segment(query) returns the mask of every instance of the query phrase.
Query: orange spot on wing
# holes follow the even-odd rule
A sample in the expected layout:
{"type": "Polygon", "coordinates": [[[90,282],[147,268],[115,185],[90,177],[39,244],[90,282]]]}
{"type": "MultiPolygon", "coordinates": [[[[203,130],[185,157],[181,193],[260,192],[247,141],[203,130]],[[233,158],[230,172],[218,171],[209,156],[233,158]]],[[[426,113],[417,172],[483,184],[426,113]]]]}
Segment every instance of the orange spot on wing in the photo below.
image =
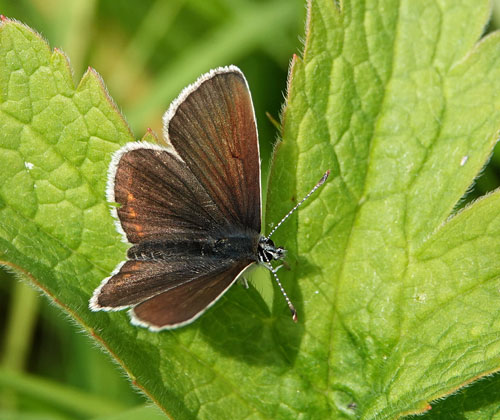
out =
{"type": "MultiPolygon", "coordinates": [[[[133,202],[136,201],[136,200],[133,194],[129,192],[128,194],[127,192],[127,205],[126,216],[129,220],[130,222],[134,219],[135,219],[139,216],[133,206],[133,202]]],[[[145,236],[142,225],[138,223],[129,223],[129,227],[135,230],[135,234],[140,237],[144,237],[145,236]]]]}
{"type": "Polygon", "coordinates": [[[139,237],[143,237],[144,235],[143,228],[142,230],[142,225],[135,223],[133,224],[132,225],[134,229],[135,229],[136,233],[139,237]]]}

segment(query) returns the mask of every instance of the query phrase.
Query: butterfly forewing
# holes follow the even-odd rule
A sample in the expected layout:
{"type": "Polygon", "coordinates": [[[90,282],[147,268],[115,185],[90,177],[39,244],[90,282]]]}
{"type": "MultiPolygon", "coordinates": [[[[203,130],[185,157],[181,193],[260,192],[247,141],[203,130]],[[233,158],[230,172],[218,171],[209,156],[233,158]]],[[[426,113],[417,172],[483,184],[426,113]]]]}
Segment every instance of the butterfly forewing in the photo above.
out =
{"type": "Polygon", "coordinates": [[[247,227],[259,232],[261,228],[260,171],[259,150],[255,118],[250,94],[244,75],[235,67],[229,67],[223,72],[214,71],[199,79],[194,90],[188,88],[171,106],[164,118],[164,124],[168,139],[193,173],[207,191],[229,223],[247,227]]]}
{"type": "Polygon", "coordinates": [[[203,231],[213,230],[216,226],[225,226],[227,222],[217,210],[215,203],[193,174],[180,159],[168,151],[157,146],[145,143],[133,143],[123,149],[113,177],[113,201],[119,204],[117,213],[121,226],[129,242],[136,243],[141,241],[180,235],[199,234],[203,231]]]}

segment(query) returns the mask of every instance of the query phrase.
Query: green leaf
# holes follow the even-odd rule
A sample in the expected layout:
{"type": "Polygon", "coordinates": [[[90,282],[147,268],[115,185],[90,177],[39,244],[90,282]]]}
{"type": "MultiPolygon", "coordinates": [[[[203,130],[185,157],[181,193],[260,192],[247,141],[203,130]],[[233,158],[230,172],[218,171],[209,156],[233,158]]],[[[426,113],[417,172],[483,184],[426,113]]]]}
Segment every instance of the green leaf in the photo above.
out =
{"type": "Polygon", "coordinates": [[[294,238],[281,231],[276,234],[276,242],[285,243],[295,259],[292,279],[285,282],[303,317],[304,331],[292,369],[324,398],[335,418],[389,419],[428,410],[430,401],[447,395],[482,376],[500,369],[500,260],[500,195],[497,191],[453,216],[453,210],[489,157],[496,142],[500,123],[500,45],[498,32],[478,42],[490,12],[488,1],[424,1],[342,2],[340,11],[332,1],[310,1],[307,36],[304,57],[293,61],[288,104],[284,113],[283,143],[278,146],[271,174],[267,218],[274,221],[311,187],[326,168],[333,171],[322,192],[293,218],[298,235],[294,238]]]}
{"type": "MultiPolygon", "coordinates": [[[[153,333],[130,325],[127,313],[91,313],[86,307],[93,290],[125,256],[126,245],[121,243],[104,199],[106,173],[112,152],[133,138],[94,70],[89,70],[75,88],[65,55],[51,50],[37,34],[19,23],[3,20],[0,30],[0,260],[27,275],[109,351],[136,384],[173,418],[231,419],[347,418],[388,419],[429,409],[427,404],[499,368],[500,261],[499,193],[494,193],[450,218],[455,207],[490,155],[499,127],[500,48],[497,34],[477,43],[489,15],[488,1],[387,1],[343,2],[339,11],[332,0],[310,1],[304,58],[294,58],[282,139],[275,156],[267,205],[267,220],[276,222],[316,183],[327,168],[332,171],[328,181],[272,238],[289,250],[290,271],[280,270],[280,276],[299,312],[299,324],[293,324],[282,296],[277,292],[269,305],[253,287],[247,291],[237,285],[195,324],[172,332],[153,333]]],[[[493,397],[476,410],[494,402],[493,397]]]]}

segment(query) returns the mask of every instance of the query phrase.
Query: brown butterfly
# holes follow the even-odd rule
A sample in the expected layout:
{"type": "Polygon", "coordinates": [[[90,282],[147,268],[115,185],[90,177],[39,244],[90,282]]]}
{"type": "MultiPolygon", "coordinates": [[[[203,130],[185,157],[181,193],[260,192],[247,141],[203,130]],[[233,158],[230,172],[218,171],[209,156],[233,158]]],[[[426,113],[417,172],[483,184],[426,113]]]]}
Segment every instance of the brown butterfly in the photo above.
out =
{"type": "Polygon", "coordinates": [[[111,311],[130,308],[132,323],[155,331],[180,327],[190,323],[199,317],[223,295],[249,265],[260,262],[271,270],[296,321],[296,312],[270,263],[285,258],[285,249],[275,246],[270,236],[285,219],[327,179],[329,171],[303,200],[293,208],[267,237],[261,234],[261,176],[258,139],[255,117],[250,93],[245,77],[237,67],[229,66],[212,70],[184,89],[164,115],[164,135],[167,146],[141,142],[128,143],[114,154],[108,172],[107,200],[120,205],[111,209],[125,241],[132,244],[127,254],[128,259],[117,266],[109,278],[104,279],[91,298],[89,309],[111,311]]]}

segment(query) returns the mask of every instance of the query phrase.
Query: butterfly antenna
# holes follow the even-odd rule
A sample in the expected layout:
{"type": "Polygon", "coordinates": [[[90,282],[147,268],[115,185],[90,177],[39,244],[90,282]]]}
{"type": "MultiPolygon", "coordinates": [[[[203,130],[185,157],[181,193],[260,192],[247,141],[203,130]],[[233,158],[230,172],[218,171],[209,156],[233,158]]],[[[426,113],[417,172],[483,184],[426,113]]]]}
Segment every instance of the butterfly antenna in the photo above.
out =
{"type": "Polygon", "coordinates": [[[292,318],[294,322],[297,322],[297,313],[295,308],[289,298],[280,281],[276,273],[277,269],[279,269],[279,266],[275,269],[272,267],[270,263],[268,263],[268,267],[271,272],[273,275],[280,289],[280,290],[284,297],[292,314],[292,318]]]}
{"type": "Polygon", "coordinates": [[[294,322],[297,322],[297,312],[294,306],[289,298],[280,281],[276,273],[280,267],[281,269],[281,265],[275,268],[273,268],[273,267],[269,261],[269,259],[267,259],[266,254],[264,254],[264,258],[265,260],[264,265],[267,267],[274,277],[278,285],[280,290],[283,295],[290,310],[292,314],[292,318],[294,322]]]}
{"type": "MultiPolygon", "coordinates": [[[[328,169],[320,180],[305,197],[290,210],[281,220],[271,231],[267,237],[268,240],[278,228],[282,225],[284,221],[294,213],[312,194],[325,182],[331,172],[328,169]]],[[[279,281],[278,279],[278,283],[279,285],[279,281]]],[[[292,305],[291,310],[293,307],[292,305]]],[[[286,293],[285,296],[286,298],[286,293]]]]}

